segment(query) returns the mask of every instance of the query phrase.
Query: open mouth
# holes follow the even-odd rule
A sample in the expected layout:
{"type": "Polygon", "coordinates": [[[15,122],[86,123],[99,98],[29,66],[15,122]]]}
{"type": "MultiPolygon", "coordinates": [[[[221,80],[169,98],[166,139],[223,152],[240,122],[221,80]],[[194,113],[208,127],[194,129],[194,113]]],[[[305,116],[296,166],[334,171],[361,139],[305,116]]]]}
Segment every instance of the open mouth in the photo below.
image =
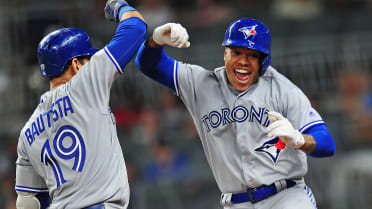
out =
{"type": "Polygon", "coordinates": [[[251,74],[252,73],[247,70],[241,69],[235,69],[234,72],[238,80],[242,81],[246,81],[250,78],[251,74]]]}

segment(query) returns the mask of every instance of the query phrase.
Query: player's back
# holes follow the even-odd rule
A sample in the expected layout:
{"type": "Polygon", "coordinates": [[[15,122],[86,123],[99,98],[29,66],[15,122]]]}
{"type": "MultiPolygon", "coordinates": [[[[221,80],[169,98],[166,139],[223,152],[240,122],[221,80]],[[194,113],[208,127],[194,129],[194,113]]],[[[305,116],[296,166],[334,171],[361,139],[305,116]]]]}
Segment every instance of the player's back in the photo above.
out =
{"type": "MultiPolygon", "coordinates": [[[[109,109],[108,102],[110,85],[105,85],[112,82],[114,76],[110,75],[105,79],[93,79],[92,83],[88,82],[97,71],[97,62],[100,69],[112,68],[112,64],[102,51],[97,53],[89,64],[84,65],[77,75],[69,82],[56,88],[55,90],[46,92],[41,98],[41,102],[21,132],[18,148],[19,156],[17,163],[25,165],[29,164],[41,178],[34,178],[35,183],[31,185],[44,185],[36,182],[43,179],[50,193],[51,199],[50,208],[82,208],[102,202],[106,204],[112,203],[121,208],[128,203],[129,193],[125,163],[117,136],[114,117],[109,109]]],[[[30,175],[29,172],[17,172],[21,175],[30,175]]],[[[25,176],[25,182],[31,180],[25,176]]],[[[29,185],[29,181],[22,185],[29,185]]]]}

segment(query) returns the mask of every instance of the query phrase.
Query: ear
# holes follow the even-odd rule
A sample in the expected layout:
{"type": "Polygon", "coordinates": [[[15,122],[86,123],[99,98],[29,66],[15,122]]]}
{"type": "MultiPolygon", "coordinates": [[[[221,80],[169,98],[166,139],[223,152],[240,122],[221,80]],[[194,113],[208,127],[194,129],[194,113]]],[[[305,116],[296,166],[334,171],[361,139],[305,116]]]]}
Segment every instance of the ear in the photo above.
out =
{"type": "Polygon", "coordinates": [[[82,65],[78,59],[76,58],[74,58],[72,59],[71,70],[74,76],[76,73],[77,73],[82,65]]]}

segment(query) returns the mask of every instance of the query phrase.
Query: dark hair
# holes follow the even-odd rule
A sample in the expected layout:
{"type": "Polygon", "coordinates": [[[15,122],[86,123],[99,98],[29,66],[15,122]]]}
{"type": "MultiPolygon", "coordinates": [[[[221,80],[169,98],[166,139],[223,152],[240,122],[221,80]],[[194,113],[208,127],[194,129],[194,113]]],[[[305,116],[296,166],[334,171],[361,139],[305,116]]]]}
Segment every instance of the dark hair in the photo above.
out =
{"type": "MultiPolygon", "coordinates": [[[[72,60],[73,58],[72,59],[68,61],[64,67],[62,72],[61,73],[61,74],[53,76],[49,76],[50,80],[54,79],[55,78],[59,77],[65,73],[69,68],[72,64],[72,60]]],[[[84,55],[82,56],[74,57],[74,58],[78,59],[79,62],[82,63],[84,59],[90,59],[91,55],[84,55]]]]}

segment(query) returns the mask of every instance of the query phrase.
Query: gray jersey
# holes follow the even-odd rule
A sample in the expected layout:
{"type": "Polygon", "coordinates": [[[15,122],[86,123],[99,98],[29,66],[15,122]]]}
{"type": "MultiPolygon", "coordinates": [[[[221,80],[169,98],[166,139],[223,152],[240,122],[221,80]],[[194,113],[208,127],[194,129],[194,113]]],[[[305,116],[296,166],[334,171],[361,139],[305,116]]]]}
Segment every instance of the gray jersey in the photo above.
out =
{"type": "Polygon", "coordinates": [[[17,166],[16,191],[38,192],[49,191],[51,199],[50,209],[57,208],[83,208],[95,204],[105,202],[105,208],[124,208],[129,202],[129,189],[125,164],[121,148],[117,136],[114,118],[109,108],[109,100],[110,90],[113,80],[119,75],[107,52],[100,50],[81,69],[69,82],[56,88],[55,90],[47,92],[42,96],[40,103],[22,130],[19,138],[17,166]]]}
{"type": "Polygon", "coordinates": [[[249,188],[267,185],[282,179],[300,179],[307,173],[307,157],[303,151],[287,147],[277,138],[267,138],[266,128],[269,124],[267,111],[275,111],[280,113],[290,121],[296,129],[302,132],[315,125],[324,123],[318,113],[312,107],[309,101],[300,89],[270,66],[264,75],[259,77],[258,81],[243,92],[238,92],[229,84],[224,66],[213,71],[209,71],[199,66],[175,62],[178,67],[175,71],[176,83],[176,92],[183,101],[191,114],[202,142],[206,157],[219,187],[222,193],[244,191],[249,188]]]}

